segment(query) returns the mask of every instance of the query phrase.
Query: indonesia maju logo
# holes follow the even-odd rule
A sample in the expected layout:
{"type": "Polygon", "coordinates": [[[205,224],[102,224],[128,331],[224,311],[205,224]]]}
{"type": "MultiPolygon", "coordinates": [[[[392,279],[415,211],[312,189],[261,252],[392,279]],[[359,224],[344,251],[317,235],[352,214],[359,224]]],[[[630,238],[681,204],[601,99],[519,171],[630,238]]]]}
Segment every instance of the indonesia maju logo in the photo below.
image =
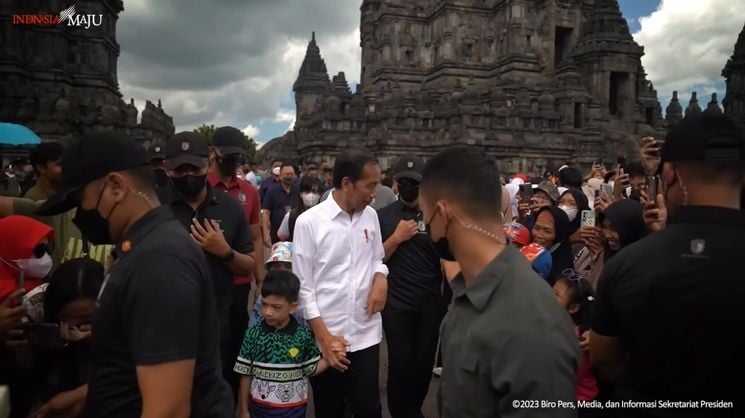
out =
{"type": "Polygon", "coordinates": [[[47,26],[58,25],[65,25],[69,27],[74,27],[88,29],[91,27],[100,27],[103,22],[103,14],[95,14],[81,13],[74,4],[63,10],[58,14],[16,14],[12,15],[12,24],[17,25],[43,25],[47,26]]]}

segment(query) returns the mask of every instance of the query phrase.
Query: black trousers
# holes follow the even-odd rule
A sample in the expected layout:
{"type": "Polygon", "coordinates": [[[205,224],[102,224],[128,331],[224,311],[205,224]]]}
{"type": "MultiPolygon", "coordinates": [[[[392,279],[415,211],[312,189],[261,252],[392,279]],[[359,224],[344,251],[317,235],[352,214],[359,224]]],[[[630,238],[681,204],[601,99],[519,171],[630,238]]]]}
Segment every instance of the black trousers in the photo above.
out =
{"type": "Polygon", "coordinates": [[[439,338],[439,328],[445,311],[427,312],[408,312],[389,308],[383,311],[383,323],[388,349],[388,357],[389,363],[387,389],[389,410],[393,418],[423,418],[421,409],[428,392],[439,338]]]}
{"type": "Polygon", "coordinates": [[[364,350],[346,354],[351,363],[345,374],[331,368],[318,376],[311,379],[315,408],[315,416],[319,418],[344,418],[347,404],[355,418],[381,418],[381,409],[379,393],[379,344],[364,350]]]}
{"type": "Polygon", "coordinates": [[[223,370],[224,379],[229,383],[234,395],[234,399],[237,399],[240,383],[240,376],[232,370],[239,353],[248,324],[249,320],[248,300],[251,289],[251,283],[247,283],[233,286],[232,298],[228,315],[227,338],[223,339],[226,343],[224,347],[223,370]]]}

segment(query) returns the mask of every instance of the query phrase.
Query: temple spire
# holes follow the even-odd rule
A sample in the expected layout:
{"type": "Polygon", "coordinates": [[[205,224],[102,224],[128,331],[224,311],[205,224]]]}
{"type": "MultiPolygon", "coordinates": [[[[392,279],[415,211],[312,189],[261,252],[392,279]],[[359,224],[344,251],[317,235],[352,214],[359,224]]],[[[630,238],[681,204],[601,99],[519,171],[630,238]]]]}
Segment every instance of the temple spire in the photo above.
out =
{"type": "Polygon", "coordinates": [[[717,99],[717,93],[712,93],[711,100],[708,104],[706,109],[705,111],[706,113],[721,114],[722,112],[717,99]]]}
{"type": "Polygon", "coordinates": [[[297,121],[302,122],[305,118],[313,113],[316,103],[331,91],[332,87],[330,81],[326,65],[316,41],[315,32],[312,33],[311,39],[308,44],[307,50],[296,81],[293,86],[293,90],[295,93],[297,121]]]}
{"type": "Polygon", "coordinates": [[[674,125],[678,123],[682,120],[683,114],[683,110],[680,104],[677,91],[673,91],[673,95],[670,103],[666,109],[666,120],[669,127],[674,125]]]}
{"type": "Polygon", "coordinates": [[[617,0],[595,0],[591,12],[582,27],[575,51],[575,56],[597,51],[623,53],[642,56],[643,50],[634,40],[629,29],[628,23],[622,14],[617,0]]]}
{"type": "Polygon", "coordinates": [[[685,112],[685,116],[688,116],[692,114],[698,114],[702,112],[702,110],[699,104],[697,97],[697,92],[692,92],[691,98],[685,112]]]}

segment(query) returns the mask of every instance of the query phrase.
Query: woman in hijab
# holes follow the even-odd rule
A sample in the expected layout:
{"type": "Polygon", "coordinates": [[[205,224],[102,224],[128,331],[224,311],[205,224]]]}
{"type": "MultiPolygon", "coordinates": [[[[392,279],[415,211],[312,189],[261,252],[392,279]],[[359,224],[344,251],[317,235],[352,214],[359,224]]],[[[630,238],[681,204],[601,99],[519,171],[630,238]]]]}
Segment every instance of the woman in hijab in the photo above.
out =
{"type": "Polygon", "coordinates": [[[49,251],[49,245],[54,236],[52,227],[28,217],[15,215],[0,219],[0,272],[0,293],[4,296],[15,289],[20,276],[23,276],[23,283],[26,290],[30,290],[41,284],[43,279],[50,273],[52,266],[52,261],[49,251]]]}
{"type": "Polygon", "coordinates": [[[561,209],[567,214],[570,224],[569,232],[570,236],[570,242],[573,244],[583,243],[579,231],[581,224],[581,213],[585,210],[590,210],[589,202],[586,195],[581,190],[573,189],[569,189],[562,193],[557,205],[561,209]]]}
{"type": "Polygon", "coordinates": [[[605,262],[621,250],[646,236],[647,232],[643,217],[643,207],[640,202],[632,199],[622,199],[611,204],[599,216],[603,242],[595,241],[587,242],[587,246],[581,250],[575,259],[575,267],[587,273],[586,277],[595,288],[605,262]]]}
{"type": "Polygon", "coordinates": [[[551,286],[561,276],[561,272],[566,269],[572,267],[572,256],[571,245],[569,241],[570,222],[566,213],[561,209],[555,206],[546,206],[537,213],[536,221],[532,229],[533,242],[541,245],[552,253],[552,268],[547,279],[551,286]]]}

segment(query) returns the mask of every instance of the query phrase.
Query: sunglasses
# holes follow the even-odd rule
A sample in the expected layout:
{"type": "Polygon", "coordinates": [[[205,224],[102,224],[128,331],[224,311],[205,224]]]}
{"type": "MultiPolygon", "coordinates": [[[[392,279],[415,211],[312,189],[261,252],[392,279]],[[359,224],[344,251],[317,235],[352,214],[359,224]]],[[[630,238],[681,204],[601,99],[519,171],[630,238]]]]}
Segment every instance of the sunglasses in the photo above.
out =
{"type": "Polygon", "coordinates": [[[33,256],[38,259],[39,258],[41,258],[46,254],[50,252],[48,247],[47,244],[39,244],[34,248],[33,252],[33,256]]]}

